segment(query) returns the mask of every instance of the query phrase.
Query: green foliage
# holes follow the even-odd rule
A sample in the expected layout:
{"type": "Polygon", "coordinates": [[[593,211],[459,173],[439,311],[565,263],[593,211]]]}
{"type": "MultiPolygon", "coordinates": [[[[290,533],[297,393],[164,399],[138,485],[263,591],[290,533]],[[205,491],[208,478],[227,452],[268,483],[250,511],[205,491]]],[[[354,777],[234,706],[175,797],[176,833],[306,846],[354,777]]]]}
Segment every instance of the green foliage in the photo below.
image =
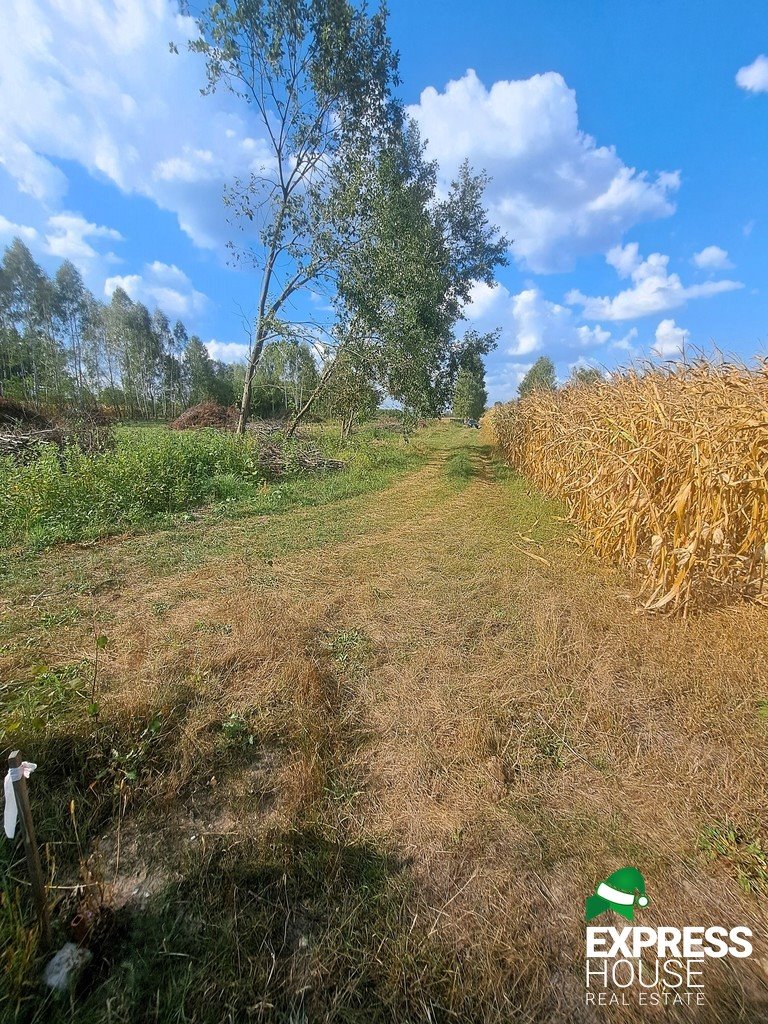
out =
{"type": "Polygon", "coordinates": [[[319,378],[317,367],[309,345],[288,340],[280,340],[265,346],[253,379],[251,409],[253,415],[268,418],[287,416],[300,408],[315,388],[319,378]]]}
{"type": "Polygon", "coordinates": [[[270,446],[282,443],[286,470],[277,482],[265,487],[268,475],[260,463],[260,439],[211,430],[174,432],[162,427],[119,427],[115,449],[87,456],[75,447],[61,453],[53,446],[45,446],[37,460],[21,466],[8,459],[0,459],[0,488],[7,497],[0,507],[0,546],[24,544],[39,548],[58,542],[103,536],[123,529],[166,521],[169,516],[207,503],[220,502],[225,509],[273,512],[302,503],[314,504],[377,487],[377,477],[406,467],[414,458],[398,444],[374,443],[364,436],[349,443],[322,437],[311,442],[332,457],[345,456],[348,470],[326,474],[311,485],[296,458],[307,442],[270,438],[270,446]]]}
{"type": "Polygon", "coordinates": [[[602,382],[604,379],[603,375],[599,369],[587,366],[576,366],[572,369],[568,383],[579,385],[588,385],[602,382]]]}
{"type": "Polygon", "coordinates": [[[0,686],[0,728],[11,742],[18,742],[21,737],[43,732],[50,723],[60,720],[63,715],[81,712],[87,707],[89,685],[86,680],[89,673],[89,666],[87,661],[56,668],[45,665],[38,666],[32,679],[27,682],[15,680],[0,686]]]}
{"type": "Polygon", "coordinates": [[[342,436],[349,436],[355,422],[370,420],[375,414],[382,396],[373,382],[374,372],[365,345],[350,339],[335,356],[318,408],[321,413],[331,418],[339,418],[342,422],[342,436]]]}
{"type": "Polygon", "coordinates": [[[103,535],[118,528],[147,523],[159,517],[231,495],[233,477],[247,485],[260,484],[265,475],[258,462],[259,449],[255,438],[242,439],[218,431],[173,432],[159,428],[121,428],[115,450],[88,456],[72,446],[61,453],[53,446],[46,446],[39,458],[26,465],[17,465],[8,459],[0,460],[0,486],[8,497],[0,509],[0,542],[6,544],[23,541],[37,545],[103,535]]]}
{"type": "Polygon", "coordinates": [[[484,411],[488,396],[484,383],[484,373],[480,376],[463,367],[458,372],[453,399],[453,414],[457,418],[478,420],[484,411]]]}
{"type": "Polygon", "coordinates": [[[17,237],[5,251],[0,268],[0,384],[5,395],[41,405],[86,408],[100,402],[122,418],[151,419],[174,416],[187,405],[211,398],[225,404],[232,403],[238,382],[236,369],[212,360],[198,337],[188,338],[186,328],[179,320],[173,326],[160,308],[151,313],[143,304],[132,300],[122,288],[116,288],[107,304],[100,302],[88,291],[77,268],[68,259],[62,262],[52,280],[34,260],[28,248],[17,237]]]}
{"type": "Polygon", "coordinates": [[[230,246],[235,257],[258,270],[258,298],[250,356],[243,380],[243,421],[249,412],[255,372],[267,343],[285,335],[284,306],[291,297],[314,282],[332,282],[340,257],[352,241],[355,205],[340,201],[338,185],[354,162],[354,153],[371,151],[390,127],[398,109],[390,97],[397,78],[397,60],[386,33],[386,9],[373,12],[347,1],[285,3],[281,0],[231,4],[216,1],[203,10],[198,21],[199,36],[190,42],[191,49],[205,56],[210,89],[225,86],[248,104],[269,149],[271,174],[264,171],[233,182],[225,195],[225,203],[248,230],[249,246],[230,246]]]}
{"type": "Polygon", "coordinates": [[[359,672],[372,656],[373,650],[373,643],[371,637],[364,630],[352,628],[335,633],[327,639],[327,649],[342,668],[354,674],[359,672]]]}
{"type": "Polygon", "coordinates": [[[521,382],[518,388],[519,397],[523,398],[537,390],[555,391],[556,387],[556,377],[554,365],[549,357],[541,356],[536,361],[521,382]]]}
{"type": "Polygon", "coordinates": [[[759,836],[749,834],[731,822],[726,821],[706,828],[699,839],[699,849],[711,860],[722,860],[729,864],[744,892],[768,893],[768,852],[759,836]]]}
{"type": "Polygon", "coordinates": [[[487,219],[483,199],[488,176],[474,173],[465,161],[444,197],[439,189],[436,163],[427,161],[417,126],[406,118],[372,162],[362,159],[350,177],[348,202],[359,210],[358,243],[347,250],[341,262],[338,303],[340,319],[367,339],[378,386],[418,416],[436,415],[450,402],[455,379],[465,347],[487,352],[496,342],[495,333],[483,337],[469,331],[465,341],[457,342],[453,334],[475,282],[493,283],[495,269],[506,262],[507,241],[487,219]]]}
{"type": "Polygon", "coordinates": [[[193,335],[188,341],[185,352],[185,366],[187,381],[187,394],[186,398],[189,405],[196,405],[208,399],[214,400],[223,404],[229,404],[233,397],[224,383],[217,374],[215,365],[209,354],[207,349],[199,337],[193,335]]]}

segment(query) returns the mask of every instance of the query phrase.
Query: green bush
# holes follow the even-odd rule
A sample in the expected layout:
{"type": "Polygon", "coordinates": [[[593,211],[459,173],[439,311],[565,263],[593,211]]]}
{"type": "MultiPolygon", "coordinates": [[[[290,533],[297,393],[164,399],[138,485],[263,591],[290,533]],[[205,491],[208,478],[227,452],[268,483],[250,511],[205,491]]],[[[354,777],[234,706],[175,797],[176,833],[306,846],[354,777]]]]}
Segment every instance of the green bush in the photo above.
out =
{"type": "Polygon", "coordinates": [[[61,452],[54,446],[46,445],[37,459],[26,465],[15,465],[11,459],[0,460],[0,544],[26,541],[37,545],[101,535],[122,526],[137,525],[208,502],[240,495],[243,486],[263,482],[264,474],[258,463],[258,440],[210,430],[174,433],[161,427],[137,429],[128,427],[120,429],[115,449],[99,454],[85,454],[74,446],[61,452]]]}
{"type": "Polygon", "coordinates": [[[269,446],[283,445],[285,467],[278,485],[263,489],[268,476],[259,462],[260,440],[254,435],[243,437],[213,429],[175,432],[161,426],[119,427],[115,449],[87,455],[75,446],[61,451],[47,444],[36,459],[25,466],[0,458],[0,546],[24,544],[39,548],[58,542],[99,537],[125,529],[160,522],[172,515],[207,503],[227,503],[226,507],[268,514],[298,504],[315,504],[340,499],[376,486],[392,473],[406,468],[414,459],[400,444],[376,442],[362,435],[344,443],[331,437],[313,437],[311,444],[327,456],[344,457],[348,467],[340,473],[327,474],[308,487],[308,476],[296,458],[305,443],[270,437],[269,446]]]}

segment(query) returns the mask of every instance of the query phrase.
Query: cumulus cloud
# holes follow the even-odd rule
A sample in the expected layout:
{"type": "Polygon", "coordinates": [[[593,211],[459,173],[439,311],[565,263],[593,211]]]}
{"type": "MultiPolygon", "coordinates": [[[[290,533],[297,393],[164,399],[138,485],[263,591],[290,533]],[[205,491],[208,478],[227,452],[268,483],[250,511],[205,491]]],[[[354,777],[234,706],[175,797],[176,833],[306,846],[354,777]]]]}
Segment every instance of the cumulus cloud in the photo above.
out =
{"type": "Polygon", "coordinates": [[[628,353],[631,357],[638,354],[640,350],[635,343],[639,333],[637,328],[633,327],[623,336],[615,340],[611,343],[611,348],[628,353]]]}
{"type": "Polygon", "coordinates": [[[693,255],[692,260],[695,265],[701,269],[708,270],[728,269],[734,266],[729,260],[727,251],[716,245],[710,245],[693,255]]]}
{"type": "Polygon", "coordinates": [[[49,254],[78,263],[94,259],[100,255],[87,239],[107,239],[113,241],[123,241],[122,235],[115,229],[89,222],[79,213],[64,212],[51,216],[48,220],[48,232],[45,237],[45,249],[49,254]]]}
{"type": "Polygon", "coordinates": [[[508,401],[517,397],[518,387],[527,373],[533,367],[533,362],[513,362],[509,361],[497,368],[488,370],[486,374],[486,385],[490,403],[498,401],[508,401]]]}
{"type": "Polygon", "coordinates": [[[492,178],[488,193],[490,215],[514,241],[511,252],[524,265],[537,273],[571,269],[579,256],[603,252],[621,239],[623,233],[638,223],[668,216],[674,212],[673,196],[679,185],[678,172],[663,172],[653,176],[624,164],[613,147],[601,146],[579,128],[576,96],[559,73],[549,72],[518,81],[497,81],[488,90],[471,69],[461,79],[449,82],[443,93],[430,86],[422,92],[419,103],[408,108],[428,142],[427,155],[438,160],[445,180],[453,176],[463,159],[487,170],[492,178]]]}
{"type": "Polygon", "coordinates": [[[157,305],[167,314],[172,317],[186,317],[202,313],[207,306],[208,300],[204,294],[195,290],[188,276],[177,266],[155,261],[144,266],[142,274],[118,275],[107,278],[103,291],[108,298],[112,295],[116,288],[120,287],[135,301],[140,301],[151,307],[157,305]]]}
{"type": "Polygon", "coordinates": [[[739,69],[735,78],[737,85],[744,90],[757,93],[763,93],[768,92],[768,57],[761,54],[749,65],[744,66],[739,69]]]}
{"type": "Polygon", "coordinates": [[[660,253],[653,253],[646,259],[641,258],[637,243],[631,243],[625,246],[617,246],[609,250],[605,260],[615,268],[620,278],[631,278],[632,286],[611,297],[589,297],[576,289],[568,293],[565,300],[572,305],[582,305],[584,319],[616,321],[627,320],[660,313],[683,306],[691,299],[707,297],[744,287],[740,282],[726,279],[694,285],[685,286],[677,273],[669,273],[669,257],[660,253]]]}
{"type": "Polygon", "coordinates": [[[0,215],[0,237],[5,238],[12,238],[17,236],[28,242],[32,242],[36,240],[38,236],[37,230],[31,226],[18,224],[11,221],[2,215],[0,215]]]}
{"type": "Polygon", "coordinates": [[[578,323],[571,309],[546,299],[541,290],[535,287],[526,288],[514,295],[503,285],[496,283],[492,287],[482,284],[474,285],[472,301],[466,312],[469,321],[485,329],[498,325],[502,330],[501,340],[505,351],[512,356],[525,356],[544,351],[556,358],[575,349],[594,349],[603,346],[611,337],[610,333],[597,325],[593,327],[578,323]]]}
{"type": "Polygon", "coordinates": [[[655,342],[651,349],[652,353],[660,357],[668,358],[680,355],[683,351],[690,334],[688,330],[677,326],[674,319],[664,319],[658,325],[655,332],[655,342]]]}
{"type": "Polygon", "coordinates": [[[204,68],[201,56],[186,51],[186,42],[194,33],[194,19],[180,15],[172,0],[70,0],[5,0],[0,18],[4,37],[14,42],[5,48],[0,73],[0,160],[22,191],[56,208],[68,188],[60,161],[76,161],[95,176],[108,179],[126,194],[141,194],[175,215],[181,227],[198,246],[213,247],[228,235],[221,194],[226,181],[265,166],[264,144],[253,138],[238,103],[225,92],[203,97],[204,68]],[[168,51],[171,39],[178,45],[178,56],[168,51]]]}
{"type": "Polygon", "coordinates": [[[226,363],[241,363],[247,360],[251,347],[247,344],[230,342],[226,343],[212,339],[205,343],[211,358],[226,363]]]}

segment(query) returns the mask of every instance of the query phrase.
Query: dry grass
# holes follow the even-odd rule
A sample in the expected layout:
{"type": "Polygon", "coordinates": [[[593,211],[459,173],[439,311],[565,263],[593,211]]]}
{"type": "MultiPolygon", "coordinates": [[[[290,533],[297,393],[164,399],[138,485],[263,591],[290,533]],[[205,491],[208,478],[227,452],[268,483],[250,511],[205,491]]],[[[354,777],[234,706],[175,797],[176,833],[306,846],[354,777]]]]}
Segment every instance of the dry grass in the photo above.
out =
{"type": "Polygon", "coordinates": [[[690,611],[691,607],[726,603],[736,597],[763,598],[768,548],[768,366],[762,363],[756,372],[734,365],[700,362],[690,365],[673,364],[624,373],[603,384],[569,387],[555,393],[539,392],[521,402],[494,409],[485,421],[510,462],[545,492],[565,500],[571,519],[582,527],[591,546],[599,554],[641,573],[646,608],[690,611]]]}
{"type": "MultiPolygon", "coordinates": [[[[123,1020],[397,1021],[592,1022],[606,1014],[583,1006],[583,900],[612,869],[633,862],[645,873],[652,902],[642,923],[743,923],[765,935],[768,872],[754,841],[764,840],[768,764],[762,703],[768,692],[766,614],[746,604],[689,620],[636,617],[617,577],[577,549],[553,506],[491,462],[483,449],[468,448],[460,480],[445,469],[446,452],[439,451],[431,465],[354,507],[354,531],[331,545],[306,546],[306,516],[333,513],[304,511],[293,548],[243,564],[231,555],[162,578],[148,570],[120,588],[101,587],[94,600],[98,625],[110,638],[102,673],[101,728],[123,752],[157,715],[161,723],[138,766],[138,784],[120,785],[124,800],[89,833],[108,895],[132,921],[129,943],[113,935],[109,969],[76,1004],[80,1021],[123,1020]],[[126,879],[138,878],[149,897],[126,899],[126,879]],[[123,866],[114,866],[118,825],[122,835],[123,866]],[[119,958],[127,958],[140,981],[132,986],[119,958]]],[[[707,1004],[697,1020],[761,1020],[767,1004],[766,963],[757,958],[734,966],[713,960],[706,968],[707,1004]]],[[[35,751],[41,792],[66,740],[82,750],[91,728],[73,721],[53,728],[35,751]]],[[[85,618],[50,639],[49,661],[90,656],[90,622],[85,618]]],[[[104,575],[119,559],[119,543],[101,554],[71,552],[104,575]]],[[[617,1020],[646,1020],[650,1011],[630,1006],[611,1015],[617,1020]]],[[[262,546],[259,522],[241,525],[262,546]]],[[[454,430],[443,443],[467,442],[467,432],[454,430]]],[[[62,839],[56,856],[65,864],[67,843],[62,839]]]]}

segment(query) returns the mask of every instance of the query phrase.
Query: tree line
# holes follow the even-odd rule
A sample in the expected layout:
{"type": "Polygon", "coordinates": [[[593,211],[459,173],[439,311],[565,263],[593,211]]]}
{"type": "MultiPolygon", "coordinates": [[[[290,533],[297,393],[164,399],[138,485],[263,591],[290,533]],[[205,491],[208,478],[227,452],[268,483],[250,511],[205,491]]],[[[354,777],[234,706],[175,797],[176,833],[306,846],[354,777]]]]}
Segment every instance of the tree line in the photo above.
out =
{"type": "MultiPolygon", "coordinates": [[[[18,237],[5,249],[0,266],[0,394],[37,406],[86,408],[101,404],[121,418],[142,419],[171,418],[183,409],[206,399],[233,404],[243,388],[244,367],[213,360],[199,336],[190,335],[181,319],[172,322],[160,307],[151,311],[118,286],[107,303],[96,298],[84,283],[81,274],[71,261],[64,259],[52,277],[47,274],[18,237]]],[[[279,341],[270,345],[255,380],[252,398],[254,416],[287,416],[296,411],[318,384],[319,373],[308,345],[279,341]]]]}
{"type": "Polygon", "coordinates": [[[249,354],[244,366],[224,366],[211,360],[202,342],[158,309],[152,312],[117,287],[107,304],[88,293],[76,268],[66,260],[50,280],[18,238],[7,250],[0,271],[0,385],[36,402],[97,400],[130,417],[167,416],[205,396],[239,404],[239,431],[253,414],[292,414],[290,433],[308,412],[333,410],[347,430],[385,395],[399,403],[406,418],[438,415],[453,403],[458,376],[460,402],[475,408],[482,396],[482,357],[496,345],[497,334],[457,330],[476,282],[492,284],[511,244],[488,219],[483,202],[488,178],[465,162],[451,181],[442,180],[437,163],[427,158],[425,142],[397,96],[398,58],[389,41],[385,7],[370,13],[364,2],[313,0],[216,1],[197,18],[199,34],[189,45],[205,59],[209,91],[227,87],[248,109],[270,154],[246,179],[233,181],[224,193],[230,221],[238,229],[230,245],[231,259],[254,272],[253,313],[249,330],[249,354]],[[332,327],[321,321],[294,323],[295,299],[310,290],[325,296],[335,312],[332,327]],[[316,361],[306,339],[322,357],[316,361]]]}

